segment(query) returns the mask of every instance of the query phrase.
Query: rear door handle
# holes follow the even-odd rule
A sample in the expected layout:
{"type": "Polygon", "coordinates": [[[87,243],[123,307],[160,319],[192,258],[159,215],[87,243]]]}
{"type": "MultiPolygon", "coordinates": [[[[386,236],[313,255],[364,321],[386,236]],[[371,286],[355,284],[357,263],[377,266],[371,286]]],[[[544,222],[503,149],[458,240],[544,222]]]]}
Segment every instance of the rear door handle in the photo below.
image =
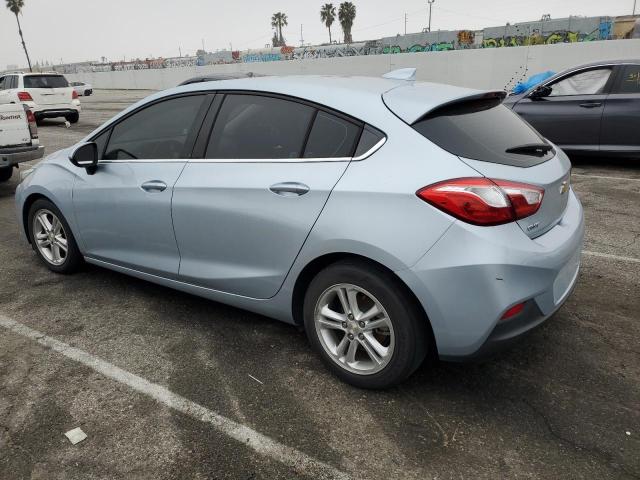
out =
{"type": "Polygon", "coordinates": [[[602,106],[602,103],[600,102],[589,102],[587,103],[583,103],[579,105],[580,107],[585,108],[596,108],[602,106]]]}
{"type": "Polygon", "coordinates": [[[300,196],[306,194],[310,190],[308,186],[304,184],[296,182],[284,182],[275,184],[270,187],[270,191],[278,195],[285,196],[300,196]]]}
{"type": "Polygon", "coordinates": [[[146,191],[152,193],[158,193],[163,191],[167,188],[167,184],[162,181],[157,180],[153,180],[151,181],[145,182],[145,183],[141,185],[141,188],[146,191]]]}

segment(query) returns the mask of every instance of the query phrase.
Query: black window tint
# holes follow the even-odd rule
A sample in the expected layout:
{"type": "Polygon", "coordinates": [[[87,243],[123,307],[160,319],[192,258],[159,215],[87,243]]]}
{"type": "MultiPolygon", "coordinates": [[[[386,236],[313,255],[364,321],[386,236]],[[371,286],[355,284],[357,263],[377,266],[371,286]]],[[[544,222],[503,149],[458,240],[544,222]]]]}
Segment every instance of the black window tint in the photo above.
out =
{"type": "Polygon", "coordinates": [[[143,109],[117,124],[114,128],[104,158],[109,159],[169,159],[188,158],[190,152],[184,151],[191,134],[195,132],[199,117],[198,113],[203,103],[205,96],[201,95],[195,95],[166,100],[143,109]]]}
{"type": "Polygon", "coordinates": [[[226,96],[217,118],[207,147],[206,158],[215,159],[273,159],[300,158],[306,137],[315,109],[297,102],[264,96],[235,94],[226,96]]]}
{"type": "Polygon", "coordinates": [[[98,156],[99,160],[103,158],[103,155],[105,150],[106,144],[109,138],[110,129],[107,130],[96,137],[95,137],[93,141],[97,144],[98,156]]]}
{"type": "Polygon", "coordinates": [[[319,111],[316,117],[306,145],[304,158],[328,158],[351,157],[352,155],[360,128],[352,123],[335,116],[322,111],[319,111]]]}
{"type": "Polygon", "coordinates": [[[368,125],[366,125],[363,131],[354,155],[356,157],[362,156],[382,140],[385,136],[382,132],[368,125]]]}
{"type": "Polygon", "coordinates": [[[629,65],[624,67],[622,78],[618,86],[618,87],[614,93],[621,93],[625,94],[634,93],[640,93],[640,65],[629,65]]]}
{"type": "Polygon", "coordinates": [[[64,88],[69,86],[69,85],[65,77],[61,75],[35,75],[31,76],[24,76],[24,88],[64,88]]]}
{"type": "Polygon", "coordinates": [[[531,151],[526,154],[506,153],[508,149],[535,144],[546,144],[543,138],[516,114],[496,101],[486,101],[468,102],[444,108],[415,123],[412,127],[434,143],[453,154],[466,158],[495,163],[525,167],[536,165],[552,158],[555,153],[551,150],[541,156],[534,155],[531,151]]]}
{"type": "Polygon", "coordinates": [[[7,88],[5,85],[5,81],[7,77],[0,77],[0,90],[8,89],[7,88]]]}

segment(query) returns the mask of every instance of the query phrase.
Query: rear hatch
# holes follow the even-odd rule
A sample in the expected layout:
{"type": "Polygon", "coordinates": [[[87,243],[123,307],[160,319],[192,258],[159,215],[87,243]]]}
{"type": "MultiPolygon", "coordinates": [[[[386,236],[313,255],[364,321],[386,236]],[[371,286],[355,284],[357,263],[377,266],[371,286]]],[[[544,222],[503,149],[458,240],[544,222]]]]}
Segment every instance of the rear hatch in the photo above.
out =
{"type": "Polygon", "coordinates": [[[0,150],[7,147],[28,145],[32,142],[25,112],[22,105],[12,104],[0,105],[0,150]]]}
{"type": "Polygon", "coordinates": [[[453,87],[448,87],[439,104],[434,103],[432,90],[440,87],[428,84],[416,85],[409,88],[402,87],[386,92],[383,98],[388,107],[427,139],[458,157],[485,177],[496,180],[505,180],[529,184],[544,189],[543,199],[537,213],[519,220],[518,224],[529,237],[534,238],[546,232],[558,223],[567,206],[571,164],[565,154],[546,141],[527,123],[503,104],[504,92],[481,92],[459,88],[456,95],[451,94],[453,87]],[[422,94],[425,100],[423,111],[419,109],[422,94]]]}
{"type": "Polygon", "coordinates": [[[25,75],[23,80],[24,82],[24,89],[29,92],[36,104],[41,105],[53,105],[70,104],[72,97],[73,87],[70,87],[65,77],[61,75],[51,74],[36,74],[32,75],[25,75]]]}

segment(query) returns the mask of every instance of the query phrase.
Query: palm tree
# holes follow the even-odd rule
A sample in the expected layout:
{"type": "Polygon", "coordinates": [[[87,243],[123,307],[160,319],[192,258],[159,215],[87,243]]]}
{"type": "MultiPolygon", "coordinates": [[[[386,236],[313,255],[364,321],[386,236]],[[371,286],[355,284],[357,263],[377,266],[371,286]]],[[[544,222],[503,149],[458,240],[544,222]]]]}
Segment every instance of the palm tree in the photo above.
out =
{"type": "Polygon", "coordinates": [[[330,3],[322,5],[320,13],[321,20],[328,29],[329,33],[329,43],[332,44],[331,31],[331,27],[336,17],[336,12],[335,7],[330,3]]]}
{"type": "Polygon", "coordinates": [[[285,41],[282,34],[282,28],[288,25],[287,15],[281,12],[276,12],[278,13],[273,14],[271,21],[271,26],[277,30],[278,36],[278,45],[273,46],[285,46],[285,41]]]}
{"type": "Polygon", "coordinates": [[[33,72],[30,60],[24,39],[19,20],[19,15],[24,5],[24,0],[6,0],[6,6],[11,12],[15,14],[18,25],[19,33],[26,56],[30,71],[33,72]]]}
{"type": "Polygon", "coordinates": [[[339,21],[342,27],[344,34],[344,43],[352,43],[353,41],[351,33],[351,29],[356,16],[356,8],[354,4],[350,2],[344,2],[340,4],[338,15],[339,21]]]}

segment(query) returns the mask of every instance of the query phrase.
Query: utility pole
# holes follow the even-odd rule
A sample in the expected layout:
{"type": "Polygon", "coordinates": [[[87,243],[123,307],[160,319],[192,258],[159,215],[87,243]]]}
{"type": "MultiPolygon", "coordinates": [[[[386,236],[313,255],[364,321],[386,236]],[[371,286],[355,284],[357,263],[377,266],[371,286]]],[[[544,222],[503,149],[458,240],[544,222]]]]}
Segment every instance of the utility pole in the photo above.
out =
{"type": "Polygon", "coordinates": [[[633,13],[633,15],[636,15],[636,8],[637,0],[634,0],[633,13]]]}
{"type": "Polygon", "coordinates": [[[205,47],[204,39],[202,39],[202,49],[205,53],[206,52],[205,47]]]}
{"type": "Polygon", "coordinates": [[[303,24],[301,24],[301,26],[300,33],[301,31],[300,44],[302,48],[304,46],[303,29],[303,24]]]}
{"type": "Polygon", "coordinates": [[[404,33],[406,37],[407,31],[407,13],[405,13],[404,18],[404,33]]]}
{"type": "Polygon", "coordinates": [[[182,55],[181,48],[179,45],[179,56],[181,59],[182,55]]]}
{"type": "Polygon", "coordinates": [[[431,32],[431,26],[432,10],[432,6],[435,1],[436,0],[427,0],[427,1],[429,5],[429,19],[428,28],[428,32],[431,32]]]}

